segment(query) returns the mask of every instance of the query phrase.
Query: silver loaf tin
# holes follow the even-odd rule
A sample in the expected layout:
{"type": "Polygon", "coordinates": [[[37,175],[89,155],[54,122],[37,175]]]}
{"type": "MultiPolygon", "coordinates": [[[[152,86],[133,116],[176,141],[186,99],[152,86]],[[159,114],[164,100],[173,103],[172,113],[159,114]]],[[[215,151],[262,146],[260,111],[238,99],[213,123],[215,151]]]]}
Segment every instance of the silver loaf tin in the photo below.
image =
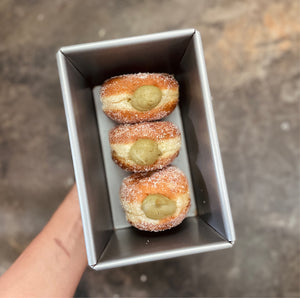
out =
{"type": "Polygon", "coordinates": [[[211,251],[231,247],[235,240],[235,235],[218,141],[200,34],[195,29],[186,29],[121,39],[63,47],[56,54],[70,141],[75,174],[79,197],[88,262],[93,269],[99,270],[211,251]],[[190,182],[192,198],[192,206],[188,216],[181,225],[168,231],[157,233],[143,232],[131,227],[125,220],[125,216],[118,202],[118,191],[122,178],[129,174],[117,168],[109,157],[109,146],[107,136],[109,129],[115,124],[103,115],[98,101],[99,87],[106,79],[118,75],[139,72],[153,72],[174,74],[180,85],[180,105],[168,119],[179,125],[183,134],[183,148],[175,164],[185,172],[190,182]]]}

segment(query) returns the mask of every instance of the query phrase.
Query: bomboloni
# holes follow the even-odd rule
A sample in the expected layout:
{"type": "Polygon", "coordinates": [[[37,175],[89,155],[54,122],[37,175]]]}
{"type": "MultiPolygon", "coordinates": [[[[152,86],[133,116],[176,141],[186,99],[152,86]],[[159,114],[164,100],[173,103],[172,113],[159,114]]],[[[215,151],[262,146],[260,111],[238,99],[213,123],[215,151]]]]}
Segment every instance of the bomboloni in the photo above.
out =
{"type": "Polygon", "coordinates": [[[187,214],[191,203],[188,182],[186,177],[182,171],[173,166],[169,166],[159,171],[144,173],[135,173],[123,180],[120,192],[120,199],[128,222],[135,227],[141,230],[156,232],[167,230],[179,225],[183,221],[187,214]]]}
{"type": "Polygon", "coordinates": [[[102,108],[105,114],[113,120],[119,123],[137,123],[141,122],[159,120],[170,114],[175,108],[178,102],[179,94],[179,85],[173,75],[161,73],[139,73],[137,74],[131,74],[123,75],[111,78],[105,81],[101,87],[100,92],[100,99],[102,103],[102,108]]]}
{"type": "Polygon", "coordinates": [[[170,122],[162,121],[160,122],[147,122],[135,124],[128,124],[120,125],[111,130],[109,136],[109,140],[111,148],[112,158],[123,170],[134,172],[142,172],[151,171],[164,168],[168,165],[178,156],[181,145],[181,134],[176,125],[170,122]]]}

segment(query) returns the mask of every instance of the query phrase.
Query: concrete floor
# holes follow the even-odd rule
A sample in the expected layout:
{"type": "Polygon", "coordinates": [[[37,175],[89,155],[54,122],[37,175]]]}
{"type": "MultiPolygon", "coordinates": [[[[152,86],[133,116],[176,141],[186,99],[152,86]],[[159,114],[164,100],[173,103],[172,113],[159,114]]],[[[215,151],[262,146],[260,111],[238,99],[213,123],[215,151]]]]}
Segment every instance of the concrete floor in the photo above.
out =
{"type": "Polygon", "coordinates": [[[300,12],[299,1],[217,1],[187,0],[139,1],[135,0],[119,1],[13,1],[1,0],[0,5],[0,180],[0,274],[4,272],[46,223],[74,181],[72,162],[55,57],[55,53],[61,46],[169,30],[194,27],[200,31],[202,35],[221,149],[238,240],[233,249],[110,270],[98,273],[87,269],[76,292],[76,296],[127,297],[195,296],[203,297],[299,297],[299,128],[300,67],[299,62],[299,16],[300,12]]]}

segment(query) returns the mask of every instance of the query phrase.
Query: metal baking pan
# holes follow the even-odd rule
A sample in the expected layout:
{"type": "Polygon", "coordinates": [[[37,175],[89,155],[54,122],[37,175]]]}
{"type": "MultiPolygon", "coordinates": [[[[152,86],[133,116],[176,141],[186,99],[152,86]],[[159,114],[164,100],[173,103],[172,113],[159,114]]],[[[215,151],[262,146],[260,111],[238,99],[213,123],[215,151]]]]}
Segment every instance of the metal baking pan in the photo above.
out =
{"type": "Polygon", "coordinates": [[[186,29],[121,39],[63,47],[57,52],[57,60],[77,185],[81,210],[88,262],[93,269],[98,270],[216,250],[231,247],[235,240],[235,235],[219,147],[201,40],[200,33],[193,29],[186,29]],[[115,124],[102,113],[99,97],[99,86],[108,78],[118,75],[139,72],[153,72],[174,74],[180,85],[180,105],[167,119],[177,124],[183,133],[183,145],[179,156],[173,163],[186,173],[191,189],[192,206],[187,218],[181,225],[168,231],[158,233],[142,232],[132,227],[127,223],[119,202],[118,191],[122,178],[128,174],[120,169],[111,161],[108,140],[108,132],[115,124]]]}

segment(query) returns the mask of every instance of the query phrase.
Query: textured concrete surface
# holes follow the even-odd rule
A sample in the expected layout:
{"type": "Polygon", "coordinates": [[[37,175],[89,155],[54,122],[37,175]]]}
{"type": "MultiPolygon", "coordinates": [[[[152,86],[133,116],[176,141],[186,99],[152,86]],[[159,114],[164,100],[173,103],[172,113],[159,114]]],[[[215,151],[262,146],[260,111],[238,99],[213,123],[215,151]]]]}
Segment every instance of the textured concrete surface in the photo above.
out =
{"type": "Polygon", "coordinates": [[[299,297],[299,144],[299,99],[300,95],[299,36],[300,32],[299,15],[299,1],[204,1],[199,0],[127,1],[13,1],[1,0],[0,5],[0,81],[0,201],[0,273],[4,272],[45,224],[73,182],[73,169],[55,58],[56,51],[60,46],[80,43],[190,27],[200,30],[202,35],[221,148],[238,241],[233,249],[170,260],[126,267],[97,273],[87,269],[77,290],[76,296],[153,297],[172,296],[225,297],[299,297]]]}

